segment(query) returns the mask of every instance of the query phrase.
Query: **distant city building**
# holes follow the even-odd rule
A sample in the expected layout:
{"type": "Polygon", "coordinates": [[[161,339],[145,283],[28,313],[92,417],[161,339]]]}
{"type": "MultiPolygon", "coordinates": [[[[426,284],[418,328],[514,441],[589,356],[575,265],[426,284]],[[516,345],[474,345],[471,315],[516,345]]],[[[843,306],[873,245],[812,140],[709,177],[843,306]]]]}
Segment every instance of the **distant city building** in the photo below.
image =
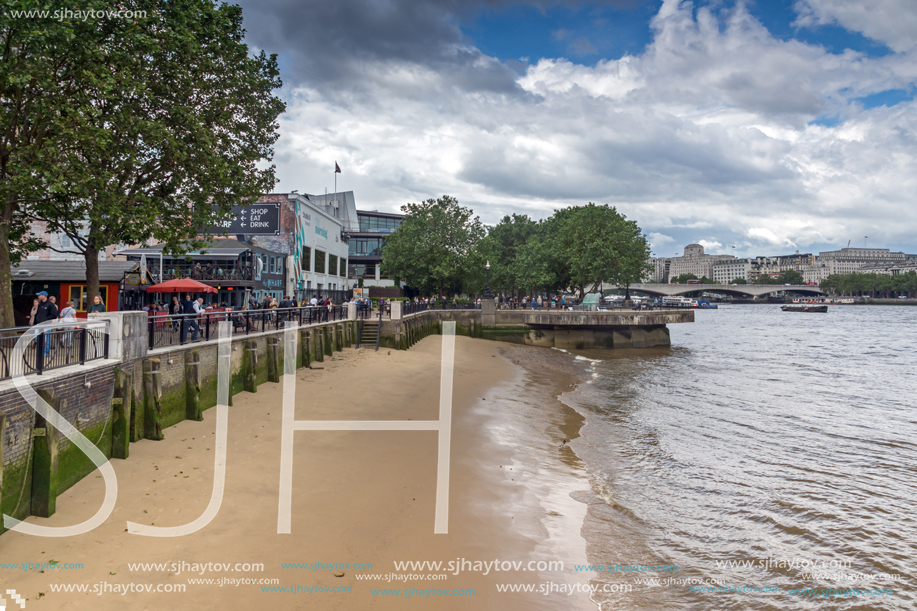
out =
{"type": "Polygon", "coordinates": [[[382,247],[386,238],[397,229],[405,215],[372,211],[357,211],[358,230],[350,234],[349,251],[349,266],[348,281],[355,287],[362,278],[364,286],[391,287],[395,285],[394,280],[387,277],[381,273],[382,247]]]}
{"type": "Polygon", "coordinates": [[[864,265],[856,270],[857,273],[872,274],[879,274],[893,276],[907,273],[913,271],[917,272],[917,259],[909,259],[904,261],[893,263],[869,263],[864,265]]]}
{"type": "Polygon", "coordinates": [[[714,276],[714,266],[717,262],[735,260],[733,255],[710,255],[704,253],[704,247],[699,244],[690,244],[685,247],[683,256],[669,258],[669,266],[668,279],[675,278],[684,274],[692,274],[699,278],[707,277],[711,280],[714,276]]]}
{"type": "Polygon", "coordinates": [[[847,274],[857,272],[863,267],[870,264],[880,264],[889,265],[906,262],[909,256],[902,252],[892,252],[888,249],[872,248],[844,248],[840,250],[821,252],[813,262],[801,271],[806,282],[819,282],[834,274],[847,274]]]}
{"type": "Polygon", "coordinates": [[[725,260],[716,262],[713,266],[713,274],[712,278],[716,283],[725,284],[729,284],[735,280],[740,279],[750,282],[751,281],[753,264],[751,259],[733,259],[731,260],[725,260]]]}
{"type": "Polygon", "coordinates": [[[752,266],[747,278],[748,283],[754,282],[761,275],[776,276],[790,270],[796,271],[802,273],[809,266],[815,263],[816,257],[811,253],[801,254],[797,250],[796,253],[791,255],[782,255],[766,257],[757,257],[752,260],[752,266]]]}

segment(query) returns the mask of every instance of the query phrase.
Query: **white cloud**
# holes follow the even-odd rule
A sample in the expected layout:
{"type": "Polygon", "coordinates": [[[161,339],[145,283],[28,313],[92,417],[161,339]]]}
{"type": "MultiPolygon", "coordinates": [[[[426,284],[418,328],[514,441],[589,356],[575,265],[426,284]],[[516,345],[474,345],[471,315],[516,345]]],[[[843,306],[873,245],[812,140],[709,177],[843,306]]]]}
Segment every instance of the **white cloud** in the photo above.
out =
{"type": "Polygon", "coordinates": [[[848,99],[914,83],[917,73],[914,50],[874,59],[852,52],[834,56],[821,47],[774,38],[740,5],[720,21],[706,8],[667,0],[652,23],[654,40],[643,54],[583,66],[563,58],[541,59],[516,78],[516,89],[468,86],[494,73],[494,59],[480,56],[464,76],[417,63],[367,60],[359,67],[361,77],[352,88],[298,88],[283,119],[277,161],[281,189],[320,192],[333,184],[333,160],[343,167],[337,187],[356,191],[359,207],[387,209],[448,192],[491,223],[507,212],[525,212],[542,218],[558,207],[590,201],[610,203],[643,226],[655,248],[693,240],[690,229],[701,229],[717,247],[748,240],[748,249],[792,249],[813,244],[845,244],[850,237],[870,235],[870,242],[913,244],[917,210],[912,204],[917,182],[917,104],[910,102],[865,110],[848,99]],[[840,116],[842,123],[832,128],[810,123],[823,115],[840,116]]]}
{"type": "Polygon", "coordinates": [[[881,42],[898,52],[913,49],[917,43],[917,13],[914,9],[913,0],[869,0],[868,2],[851,0],[798,0],[796,6],[799,16],[797,24],[803,26],[814,26],[826,24],[837,24],[849,30],[860,32],[873,39],[881,42]]]}
{"type": "Polygon", "coordinates": [[[669,245],[674,243],[676,241],[673,237],[657,232],[650,232],[647,236],[651,248],[655,251],[660,251],[669,245]]]}

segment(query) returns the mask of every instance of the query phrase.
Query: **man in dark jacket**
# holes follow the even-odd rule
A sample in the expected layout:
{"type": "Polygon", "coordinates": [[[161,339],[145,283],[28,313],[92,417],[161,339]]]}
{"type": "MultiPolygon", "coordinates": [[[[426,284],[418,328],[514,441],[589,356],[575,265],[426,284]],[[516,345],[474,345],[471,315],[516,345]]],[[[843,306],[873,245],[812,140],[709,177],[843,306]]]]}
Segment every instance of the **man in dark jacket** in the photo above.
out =
{"type": "MultiPolygon", "coordinates": [[[[58,311],[57,306],[48,299],[48,293],[44,291],[40,291],[37,295],[39,300],[34,319],[36,325],[44,322],[53,321],[58,318],[58,311]]],[[[45,333],[44,338],[44,356],[47,357],[50,351],[53,335],[45,333]]]]}
{"type": "MultiPolygon", "coordinates": [[[[183,319],[182,342],[186,341],[189,328],[192,332],[192,341],[196,341],[199,330],[199,325],[195,317],[189,316],[184,316],[183,319]]],[[[182,314],[187,315],[192,314],[196,314],[195,302],[189,293],[182,305],[182,314]]]]}
{"type": "Polygon", "coordinates": [[[38,293],[39,304],[35,316],[35,324],[55,320],[58,316],[58,311],[57,306],[48,299],[48,292],[42,291],[38,293]]]}

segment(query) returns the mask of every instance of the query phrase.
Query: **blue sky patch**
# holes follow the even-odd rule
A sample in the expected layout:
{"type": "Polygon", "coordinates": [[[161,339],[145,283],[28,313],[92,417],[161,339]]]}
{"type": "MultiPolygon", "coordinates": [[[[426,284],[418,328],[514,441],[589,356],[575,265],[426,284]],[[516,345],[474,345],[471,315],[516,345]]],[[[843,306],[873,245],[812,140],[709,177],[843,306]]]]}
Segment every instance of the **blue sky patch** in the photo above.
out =
{"type": "Polygon", "coordinates": [[[891,107],[897,104],[913,100],[915,96],[915,91],[913,88],[909,90],[901,89],[893,89],[887,90],[855,99],[854,100],[862,105],[864,109],[869,109],[881,106],[886,106],[891,107]]]}

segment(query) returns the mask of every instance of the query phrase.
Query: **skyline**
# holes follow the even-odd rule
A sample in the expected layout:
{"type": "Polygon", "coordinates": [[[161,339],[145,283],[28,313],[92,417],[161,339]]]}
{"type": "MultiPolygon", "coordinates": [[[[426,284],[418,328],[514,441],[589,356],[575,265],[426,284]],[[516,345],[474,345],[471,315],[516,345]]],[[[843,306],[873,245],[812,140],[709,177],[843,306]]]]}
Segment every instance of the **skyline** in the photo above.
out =
{"type": "Polygon", "coordinates": [[[281,117],[276,156],[278,191],[322,192],[333,185],[335,161],[341,166],[337,189],[355,191],[363,208],[397,212],[401,205],[449,193],[491,225],[513,211],[544,219],[556,208],[593,202],[613,205],[640,224],[660,255],[693,243],[703,243],[711,252],[753,256],[757,253],[817,252],[861,244],[917,253],[917,211],[912,204],[917,180],[917,128],[915,117],[917,11],[902,0],[865,3],[808,0],[749,3],[636,0],[593,2],[398,0],[383,4],[362,0],[335,3],[241,2],[250,46],[279,54],[287,113],[281,117]]]}

